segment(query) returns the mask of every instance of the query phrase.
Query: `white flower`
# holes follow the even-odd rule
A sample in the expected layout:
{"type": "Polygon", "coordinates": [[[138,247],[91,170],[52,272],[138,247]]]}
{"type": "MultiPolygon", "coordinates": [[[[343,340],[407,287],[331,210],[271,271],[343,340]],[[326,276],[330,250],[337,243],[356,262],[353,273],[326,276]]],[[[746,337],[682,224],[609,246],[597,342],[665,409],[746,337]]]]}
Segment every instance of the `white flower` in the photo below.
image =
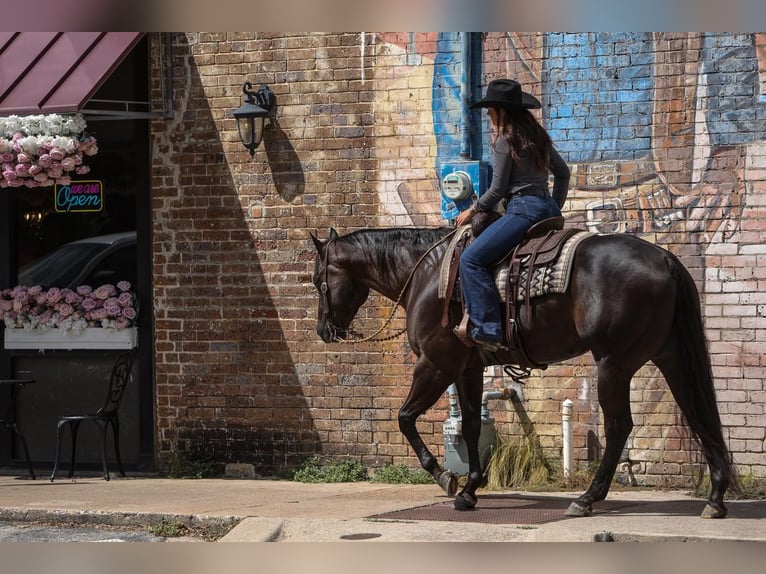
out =
{"type": "Polygon", "coordinates": [[[37,155],[39,150],[43,143],[43,138],[35,136],[27,136],[20,139],[17,142],[21,149],[28,154],[37,155]]]}
{"type": "Polygon", "coordinates": [[[24,135],[72,136],[78,137],[83,133],[87,126],[85,119],[81,114],[46,114],[42,115],[19,116],[13,115],[5,117],[0,117],[0,137],[12,138],[14,133],[20,132],[24,135]]]}

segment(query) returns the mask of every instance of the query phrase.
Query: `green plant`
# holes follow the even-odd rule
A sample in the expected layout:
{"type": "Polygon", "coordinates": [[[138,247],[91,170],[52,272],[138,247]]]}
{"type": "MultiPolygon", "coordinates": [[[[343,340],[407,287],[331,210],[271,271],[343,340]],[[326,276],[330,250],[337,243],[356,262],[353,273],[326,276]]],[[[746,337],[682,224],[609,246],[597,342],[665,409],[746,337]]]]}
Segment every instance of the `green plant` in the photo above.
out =
{"type": "Polygon", "coordinates": [[[297,470],[292,474],[292,480],[299,482],[312,483],[325,483],[356,482],[368,480],[368,475],[367,468],[359,462],[350,460],[321,462],[318,457],[313,457],[308,460],[297,470]]]}
{"type": "MultiPolygon", "coordinates": [[[[757,500],[766,499],[766,477],[758,477],[750,473],[740,477],[741,494],[737,494],[730,492],[726,495],[733,499],[753,499],[757,500]]],[[[710,491],[711,486],[710,477],[706,474],[698,483],[693,493],[694,496],[707,497],[710,491]]]]}
{"type": "Polygon", "coordinates": [[[372,478],[372,482],[378,483],[401,484],[430,484],[434,482],[432,475],[422,469],[412,469],[403,464],[396,465],[386,465],[376,470],[372,478]]]}
{"type": "Polygon", "coordinates": [[[536,436],[532,435],[513,440],[509,440],[498,436],[497,444],[492,453],[487,468],[487,488],[495,490],[540,487],[545,485],[552,479],[552,470],[551,465],[545,456],[536,436]]]}
{"type": "Polygon", "coordinates": [[[166,538],[173,538],[185,536],[189,531],[188,527],[184,524],[180,522],[162,520],[160,523],[150,526],[147,530],[155,536],[166,538]]]}
{"type": "Polygon", "coordinates": [[[210,477],[216,475],[214,463],[206,460],[195,459],[187,454],[176,453],[169,463],[168,475],[170,478],[187,479],[197,479],[210,477]]]}

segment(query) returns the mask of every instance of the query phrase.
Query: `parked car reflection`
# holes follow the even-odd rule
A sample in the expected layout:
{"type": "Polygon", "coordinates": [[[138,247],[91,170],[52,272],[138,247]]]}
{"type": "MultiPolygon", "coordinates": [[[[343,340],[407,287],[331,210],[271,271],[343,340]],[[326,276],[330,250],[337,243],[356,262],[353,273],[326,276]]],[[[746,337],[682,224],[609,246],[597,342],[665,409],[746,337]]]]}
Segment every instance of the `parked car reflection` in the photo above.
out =
{"type": "Polygon", "coordinates": [[[115,284],[120,281],[129,281],[134,287],[136,283],[136,231],[90,237],[67,243],[40,259],[22,268],[18,274],[18,285],[39,285],[46,287],[74,288],[80,285],[90,285],[94,287],[106,283],[115,284]]]}

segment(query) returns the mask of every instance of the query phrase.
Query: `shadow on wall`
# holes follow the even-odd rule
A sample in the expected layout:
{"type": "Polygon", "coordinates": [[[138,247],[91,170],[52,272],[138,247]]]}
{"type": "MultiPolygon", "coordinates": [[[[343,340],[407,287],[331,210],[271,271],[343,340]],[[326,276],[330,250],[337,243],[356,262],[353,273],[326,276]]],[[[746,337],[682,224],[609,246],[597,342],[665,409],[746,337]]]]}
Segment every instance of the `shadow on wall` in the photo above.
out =
{"type": "Polygon", "coordinates": [[[291,202],[297,197],[304,194],[305,186],[305,175],[300,161],[294,147],[276,119],[271,117],[271,124],[265,127],[264,139],[262,145],[265,149],[269,166],[277,193],[285,202],[291,202]]]}
{"type": "MultiPolygon", "coordinates": [[[[154,276],[156,311],[156,400],[158,405],[159,459],[164,463],[175,460],[210,463],[219,471],[228,462],[255,464],[258,474],[278,473],[301,462],[320,448],[317,435],[286,340],[302,334],[283,332],[279,310],[268,290],[282,263],[278,259],[287,232],[263,220],[247,223],[242,206],[257,198],[243,195],[273,193],[270,186],[238,186],[225,158],[219,127],[213,119],[195,58],[185,33],[174,34],[174,121],[153,124],[154,169],[164,174],[153,186],[153,257],[159,273],[154,276]]],[[[295,151],[278,125],[272,126],[265,147],[279,195],[287,202],[304,192],[305,182],[295,151]]]]}

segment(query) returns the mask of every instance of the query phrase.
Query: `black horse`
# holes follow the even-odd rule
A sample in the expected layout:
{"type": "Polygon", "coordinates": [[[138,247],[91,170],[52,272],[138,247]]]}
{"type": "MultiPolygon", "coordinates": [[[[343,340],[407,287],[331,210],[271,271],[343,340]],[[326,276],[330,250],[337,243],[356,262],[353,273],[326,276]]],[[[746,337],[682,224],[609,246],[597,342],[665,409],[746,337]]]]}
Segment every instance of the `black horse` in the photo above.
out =
{"type": "MultiPolygon", "coordinates": [[[[606,443],[603,457],[588,490],[571,503],[568,516],[590,516],[593,502],[605,500],[625,442],[633,426],[630,405],[630,381],[637,370],[650,360],[660,369],[707,461],[710,470],[711,492],[702,517],[723,518],[727,511],[722,500],[728,488],[738,490],[738,480],[721,429],[708,350],[702,323],[699,295],[692,277],[673,254],[636,236],[618,234],[588,237],[576,248],[567,292],[531,299],[531,313],[519,313],[517,320],[527,355],[534,364],[552,364],[591,352],[598,367],[598,400],[604,416],[606,443]]],[[[327,343],[346,339],[350,323],[372,289],[405,308],[408,340],[417,357],[410,391],[398,414],[399,426],[424,467],[450,496],[457,490],[456,477],[440,466],[416,430],[416,419],[436,403],[451,383],[456,384],[463,421],[462,429],[469,460],[468,480],[454,502],[455,509],[472,509],[483,477],[478,447],[484,366],[511,362],[501,351],[493,355],[465,345],[453,332],[463,313],[458,302],[450,310],[450,325],[442,326],[443,301],[437,294],[439,271],[452,228],[398,228],[363,230],[340,236],[331,228],[329,240],[322,241],[311,235],[317,251],[313,281],[320,294],[317,333],[327,343]]]]}

